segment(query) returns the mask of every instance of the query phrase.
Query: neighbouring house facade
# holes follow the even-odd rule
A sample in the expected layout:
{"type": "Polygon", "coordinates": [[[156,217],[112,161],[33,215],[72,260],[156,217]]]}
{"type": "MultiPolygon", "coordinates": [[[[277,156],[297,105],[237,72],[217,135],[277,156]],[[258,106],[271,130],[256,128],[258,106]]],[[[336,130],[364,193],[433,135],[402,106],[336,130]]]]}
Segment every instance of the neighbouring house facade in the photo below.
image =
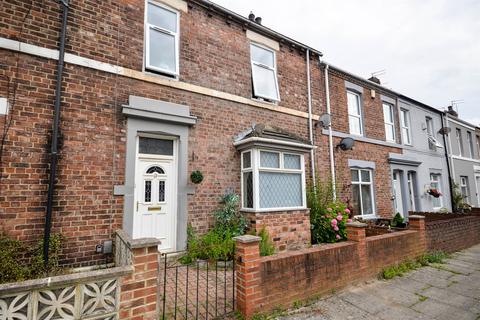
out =
{"type": "Polygon", "coordinates": [[[430,212],[445,209],[451,210],[450,192],[448,167],[445,154],[444,136],[439,132],[443,126],[442,121],[442,113],[438,110],[403,96],[399,98],[397,107],[400,123],[400,136],[403,148],[403,154],[391,154],[389,160],[391,164],[393,186],[395,201],[396,212],[400,212],[405,217],[409,211],[425,211],[430,212]],[[443,195],[437,198],[427,193],[432,188],[436,189],[443,195]]]}
{"type": "Polygon", "coordinates": [[[478,131],[478,127],[458,118],[458,114],[450,106],[449,109],[445,114],[445,125],[451,129],[448,136],[449,152],[449,156],[452,166],[452,177],[459,190],[462,195],[465,202],[475,207],[480,206],[479,192],[480,190],[480,136],[478,131]]]}
{"type": "MultiPolygon", "coordinates": [[[[253,229],[267,228],[279,251],[310,246],[310,223],[305,191],[315,176],[334,177],[339,195],[362,219],[391,218],[396,211],[406,215],[409,210],[429,211],[440,206],[424,192],[431,185],[444,191],[441,206],[449,208],[446,161],[441,137],[437,133],[442,126],[440,112],[402,96],[376,82],[364,79],[322,62],[320,52],[206,0],[145,0],[89,2],[71,0],[69,4],[66,51],[62,88],[59,161],[54,199],[53,232],[61,233],[66,240],[61,262],[74,266],[102,263],[109,257],[95,247],[111,240],[116,229],[123,229],[134,238],[154,237],[161,240],[160,251],[185,250],[188,224],[198,233],[205,233],[211,226],[222,195],[233,191],[241,196],[241,208],[253,229]],[[205,179],[199,184],[192,183],[190,173],[199,170],[205,179]],[[318,125],[326,113],[331,122],[318,125]],[[347,138],[355,139],[353,149],[349,148],[347,138]]],[[[2,135],[0,198],[0,233],[20,240],[34,242],[42,238],[44,228],[55,91],[61,21],[61,1],[25,2],[3,0],[0,9],[0,95],[7,104],[1,123],[2,135]]]]}

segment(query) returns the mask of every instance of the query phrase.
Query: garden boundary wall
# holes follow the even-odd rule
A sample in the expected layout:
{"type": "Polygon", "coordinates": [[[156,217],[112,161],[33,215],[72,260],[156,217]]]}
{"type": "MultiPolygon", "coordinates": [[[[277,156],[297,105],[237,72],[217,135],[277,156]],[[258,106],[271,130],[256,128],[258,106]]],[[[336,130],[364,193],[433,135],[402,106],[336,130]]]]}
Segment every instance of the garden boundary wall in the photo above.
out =
{"type": "Polygon", "coordinates": [[[416,213],[425,216],[427,249],[430,251],[435,251],[439,250],[451,253],[457,251],[462,250],[480,243],[480,209],[476,208],[467,214],[443,214],[426,212],[416,213]]]}
{"type": "Polygon", "coordinates": [[[105,319],[124,319],[147,320],[158,319],[158,302],[157,287],[158,265],[158,247],[159,241],[155,239],[146,239],[132,240],[122,230],[116,233],[115,252],[115,266],[110,268],[68,274],[0,285],[0,319],[24,319],[28,320],[47,319],[73,319],[82,320],[105,319]]]}
{"type": "Polygon", "coordinates": [[[279,307],[290,307],[294,302],[309,299],[356,282],[372,277],[381,269],[421,255],[426,251],[425,228],[424,217],[412,215],[410,219],[410,229],[389,234],[366,237],[366,224],[357,222],[347,224],[348,241],[332,244],[322,245],[297,251],[288,252],[266,257],[260,257],[259,248],[260,238],[248,235],[236,238],[236,256],[237,270],[236,280],[237,310],[247,319],[258,313],[265,313],[279,307]]]}

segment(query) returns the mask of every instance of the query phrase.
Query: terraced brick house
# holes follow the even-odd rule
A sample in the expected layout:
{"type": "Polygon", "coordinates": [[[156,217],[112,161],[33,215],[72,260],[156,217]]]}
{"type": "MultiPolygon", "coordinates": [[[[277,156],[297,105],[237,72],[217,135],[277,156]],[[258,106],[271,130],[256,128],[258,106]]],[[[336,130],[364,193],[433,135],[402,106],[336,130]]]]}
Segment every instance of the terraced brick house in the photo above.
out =
{"type": "MultiPolygon", "coordinates": [[[[160,251],[185,250],[188,224],[199,234],[206,232],[213,222],[212,212],[217,209],[222,195],[230,191],[241,195],[241,209],[247,216],[252,229],[266,227],[279,251],[310,246],[310,226],[305,187],[316,175],[336,178],[339,195],[363,218],[390,217],[397,211],[405,215],[410,210],[427,210],[440,206],[424,194],[427,185],[437,183],[440,190],[446,190],[446,159],[442,154],[442,138],[436,133],[442,125],[437,111],[382,86],[325,63],[321,52],[263,26],[260,19],[246,18],[206,0],[36,1],[2,1],[0,7],[0,89],[2,120],[0,233],[17,239],[32,242],[40,240],[51,220],[53,232],[64,234],[65,246],[61,262],[75,267],[105,262],[109,255],[105,250],[116,229],[123,229],[134,238],[153,237],[161,240],[160,251]],[[205,179],[199,184],[194,184],[189,177],[193,171],[200,171],[205,179]],[[68,6],[68,18],[63,22],[62,10],[68,6]],[[55,128],[55,116],[59,119],[58,140],[55,128]],[[63,25],[66,33],[65,42],[60,40],[63,25]],[[349,137],[355,139],[353,151],[349,146],[349,137]],[[52,158],[58,158],[57,167],[52,166],[52,158]]],[[[475,178],[469,175],[469,186],[472,191],[475,178]]],[[[469,128],[474,140],[475,128],[469,128]]]]}

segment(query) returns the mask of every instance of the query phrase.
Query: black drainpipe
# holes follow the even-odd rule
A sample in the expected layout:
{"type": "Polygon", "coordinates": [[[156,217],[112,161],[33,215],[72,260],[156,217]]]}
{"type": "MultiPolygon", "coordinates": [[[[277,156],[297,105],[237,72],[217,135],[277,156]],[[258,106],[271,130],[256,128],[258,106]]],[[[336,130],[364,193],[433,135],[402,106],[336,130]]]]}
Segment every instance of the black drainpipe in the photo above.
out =
{"type": "MultiPolygon", "coordinates": [[[[449,134],[445,129],[442,135],[443,136],[445,155],[447,163],[448,176],[450,195],[451,204],[452,212],[455,210],[454,205],[453,196],[454,198],[453,185],[453,178],[451,175],[451,168],[450,159],[448,153],[448,147],[446,139],[446,135],[449,134]]],[[[441,115],[442,126],[443,128],[445,124],[444,119],[444,115],[442,112],[441,115]]]]}
{"type": "Polygon", "coordinates": [[[53,129],[51,141],[50,164],[50,171],[49,180],[45,221],[44,239],[43,246],[43,253],[45,266],[48,266],[49,258],[49,243],[51,230],[52,220],[53,200],[56,176],[58,156],[58,137],[60,118],[60,112],[61,96],[65,49],[65,43],[67,28],[67,21],[69,5],[69,0],[58,0],[63,8],[62,27],[60,37],[59,56],[58,61],[55,93],[53,129]]]}

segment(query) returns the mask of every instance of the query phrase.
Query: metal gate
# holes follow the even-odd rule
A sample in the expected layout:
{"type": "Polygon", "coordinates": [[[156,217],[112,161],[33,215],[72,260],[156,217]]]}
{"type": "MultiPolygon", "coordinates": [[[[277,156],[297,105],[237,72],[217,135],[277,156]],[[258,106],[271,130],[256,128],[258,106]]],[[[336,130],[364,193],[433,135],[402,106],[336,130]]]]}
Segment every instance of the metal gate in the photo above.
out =
{"type": "Polygon", "coordinates": [[[235,308],[235,263],[232,261],[197,261],[187,264],[180,263],[178,258],[182,252],[162,254],[160,264],[159,280],[161,291],[160,309],[161,319],[165,320],[170,319],[212,319],[219,318],[234,312],[235,308]]]}

